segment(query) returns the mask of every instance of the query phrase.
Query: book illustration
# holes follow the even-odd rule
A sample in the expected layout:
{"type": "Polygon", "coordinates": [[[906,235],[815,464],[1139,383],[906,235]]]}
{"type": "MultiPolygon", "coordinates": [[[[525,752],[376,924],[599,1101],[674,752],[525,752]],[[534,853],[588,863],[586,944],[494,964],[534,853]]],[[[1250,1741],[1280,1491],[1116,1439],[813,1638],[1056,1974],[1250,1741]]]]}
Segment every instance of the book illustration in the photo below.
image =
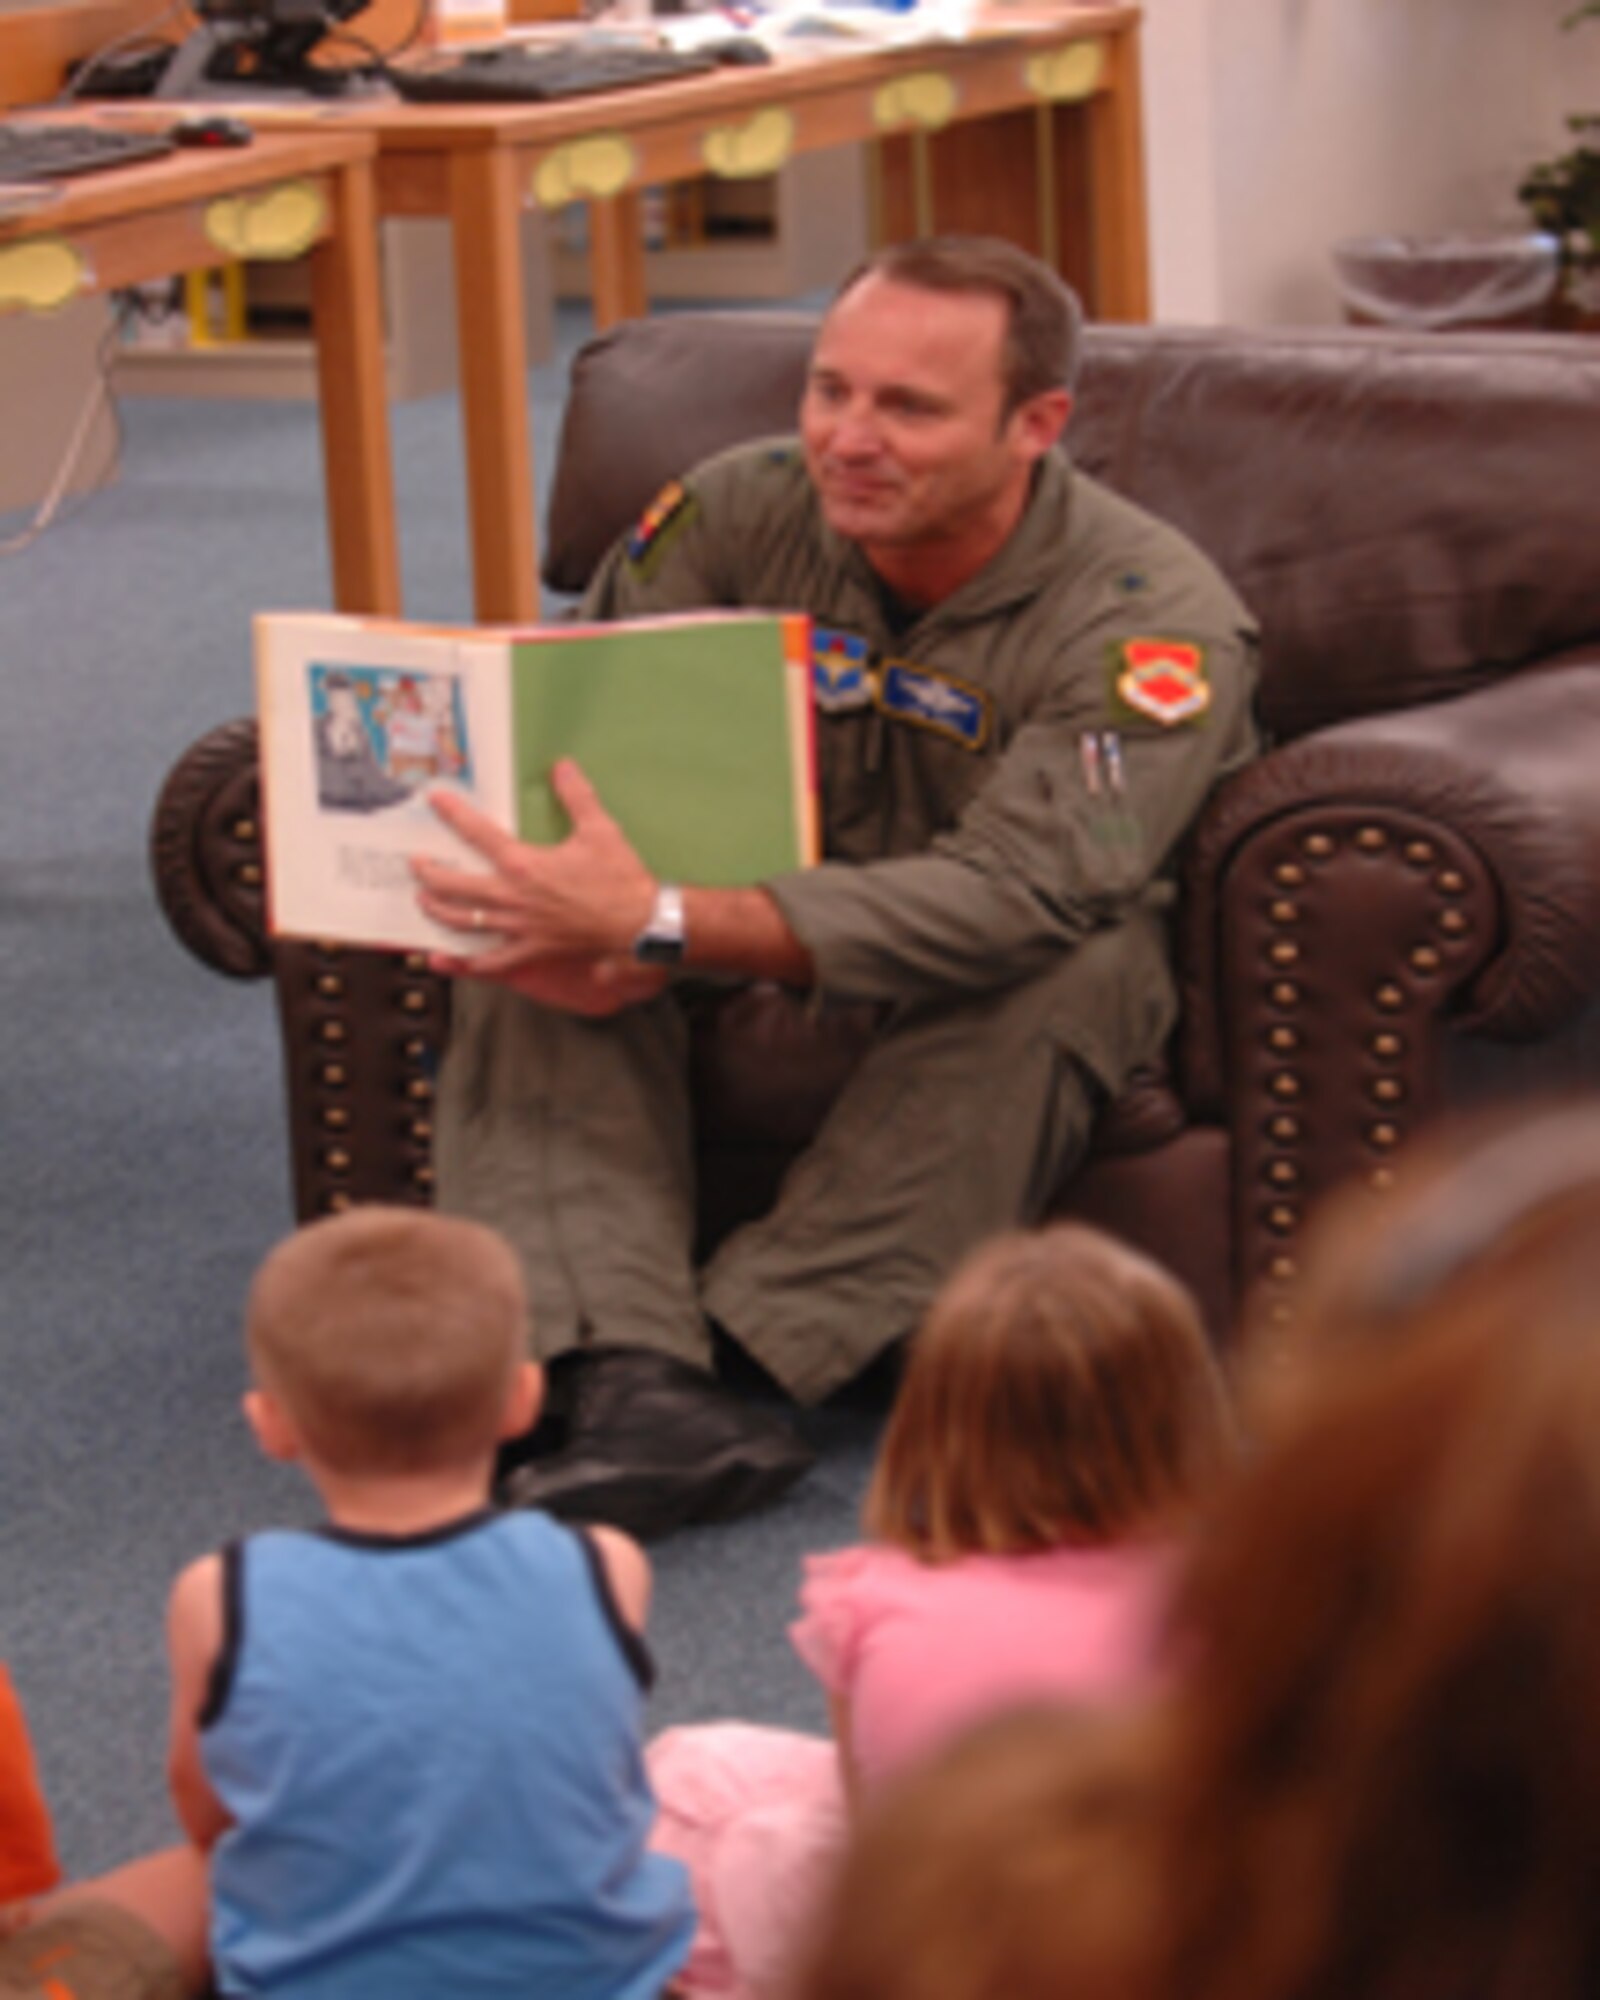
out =
{"type": "Polygon", "coordinates": [[[313,731],[318,805],[331,812],[371,813],[406,801],[425,788],[445,781],[473,789],[465,712],[458,677],[446,673],[373,667],[358,670],[315,662],[308,669],[309,712],[313,731]]]}

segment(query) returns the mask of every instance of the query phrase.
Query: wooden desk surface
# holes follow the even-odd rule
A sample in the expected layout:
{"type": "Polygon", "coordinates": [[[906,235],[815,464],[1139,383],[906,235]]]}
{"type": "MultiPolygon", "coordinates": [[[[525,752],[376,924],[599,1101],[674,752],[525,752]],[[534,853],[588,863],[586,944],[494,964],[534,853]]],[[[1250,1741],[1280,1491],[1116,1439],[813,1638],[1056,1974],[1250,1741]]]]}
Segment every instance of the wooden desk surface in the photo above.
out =
{"type": "MultiPolygon", "coordinates": [[[[49,205],[0,223],[0,310],[48,310],[82,293],[103,292],[176,272],[214,266],[244,255],[310,254],[327,501],[335,602],[343,609],[396,613],[400,608],[399,566],[386,402],[371,133],[329,126],[294,132],[262,133],[249,146],[226,150],[178,149],[164,157],[67,179],[49,205]]],[[[65,114],[52,107],[44,122],[58,122],[65,114]]],[[[97,113],[70,114],[95,123],[97,113]]]]}
{"type": "MultiPolygon", "coordinates": [[[[70,233],[133,214],[152,219],[167,211],[300,177],[373,161],[377,143],[372,133],[330,123],[292,131],[259,132],[251,145],[221,149],[179,147],[164,156],[121,167],[76,176],[54,183],[60,194],[45,206],[24,216],[0,221],[0,243],[25,235],[70,233]]],[[[114,126],[128,123],[114,111],[97,107],[41,106],[16,120],[19,124],[76,122],[114,126]]],[[[170,125],[181,111],[168,105],[153,122],[144,106],[141,124],[170,125]]],[[[213,251],[207,262],[222,261],[222,253],[213,251]]]]}

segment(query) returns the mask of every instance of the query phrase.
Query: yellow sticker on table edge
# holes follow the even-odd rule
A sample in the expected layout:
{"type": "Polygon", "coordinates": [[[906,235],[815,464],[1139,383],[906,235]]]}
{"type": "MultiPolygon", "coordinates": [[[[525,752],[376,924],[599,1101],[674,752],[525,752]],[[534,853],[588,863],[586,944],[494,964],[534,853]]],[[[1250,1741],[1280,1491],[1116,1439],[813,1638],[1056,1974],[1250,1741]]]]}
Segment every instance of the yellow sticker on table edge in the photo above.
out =
{"type": "Polygon", "coordinates": [[[532,174],[531,189],[535,200],[543,208],[557,208],[577,199],[606,199],[623,191],[635,177],[638,163],[630,142],[616,134],[596,134],[561,145],[539,161],[532,174]]]}
{"type": "Polygon", "coordinates": [[[958,96],[955,84],[949,76],[935,71],[922,71],[906,75],[883,85],[875,92],[872,106],[875,125],[882,131],[909,125],[930,131],[940,129],[950,121],[956,108],[958,96]]]}
{"type": "Polygon", "coordinates": [[[35,238],[0,249],[0,310],[15,309],[43,312],[56,309],[76,297],[88,281],[87,263],[79,249],[58,237],[35,238]]]}
{"type": "Polygon", "coordinates": [[[744,124],[717,127],[706,133],[701,145],[702,161],[709,172],[724,179],[754,177],[775,172],[785,164],[792,149],[795,128],[793,114],[780,107],[769,107],[753,114],[744,124]]]}
{"type": "Polygon", "coordinates": [[[1041,98],[1057,102],[1073,101],[1092,95],[1099,85],[1105,69],[1106,47],[1103,41],[1093,40],[1075,43],[1032,57],[1025,66],[1025,79],[1030,89],[1041,98]]]}
{"type": "Polygon", "coordinates": [[[326,205],[320,189],[308,181],[285,182],[265,191],[220,198],[206,205],[204,231],[213,246],[233,257],[267,261],[298,257],[317,240],[326,220],[326,205]]]}

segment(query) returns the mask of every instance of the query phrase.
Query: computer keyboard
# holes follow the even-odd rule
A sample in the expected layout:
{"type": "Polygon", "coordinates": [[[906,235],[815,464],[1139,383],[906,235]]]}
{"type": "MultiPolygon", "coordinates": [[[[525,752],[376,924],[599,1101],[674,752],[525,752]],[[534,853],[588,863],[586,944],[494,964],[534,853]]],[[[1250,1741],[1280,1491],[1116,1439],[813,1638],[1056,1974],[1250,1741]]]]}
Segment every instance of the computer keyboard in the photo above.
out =
{"type": "Polygon", "coordinates": [[[0,120],[0,182],[49,180],[118,167],[172,152],[173,142],[162,134],[75,124],[0,120]]]}
{"type": "Polygon", "coordinates": [[[515,43],[467,53],[440,67],[391,69],[389,75],[398,93],[407,101],[460,103],[483,102],[536,102],[604,92],[704,73],[718,66],[710,56],[621,42],[613,44],[577,44],[535,48],[515,43]]]}

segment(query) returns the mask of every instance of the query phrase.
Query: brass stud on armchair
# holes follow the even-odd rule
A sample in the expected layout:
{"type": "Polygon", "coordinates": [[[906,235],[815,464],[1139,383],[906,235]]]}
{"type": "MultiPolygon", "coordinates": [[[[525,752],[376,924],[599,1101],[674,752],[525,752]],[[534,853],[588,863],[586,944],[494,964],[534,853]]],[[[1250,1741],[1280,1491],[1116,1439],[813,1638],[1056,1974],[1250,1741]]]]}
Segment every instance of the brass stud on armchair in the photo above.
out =
{"type": "Polygon", "coordinates": [[[1385,851],[1389,845],[1389,836],[1383,829],[1376,826],[1365,826],[1358,830],[1353,838],[1356,846],[1362,853],[1371,854],[1385,851]]]}
{"type": "Polygon", "coordinates": [[[1337,841],[1331,836],[1325,833],[1311,833],[1304,836],[1301,841],[1302,851],[1313,859],[1323,860],[1331,857],[1337,850],[1337,841]]]}

